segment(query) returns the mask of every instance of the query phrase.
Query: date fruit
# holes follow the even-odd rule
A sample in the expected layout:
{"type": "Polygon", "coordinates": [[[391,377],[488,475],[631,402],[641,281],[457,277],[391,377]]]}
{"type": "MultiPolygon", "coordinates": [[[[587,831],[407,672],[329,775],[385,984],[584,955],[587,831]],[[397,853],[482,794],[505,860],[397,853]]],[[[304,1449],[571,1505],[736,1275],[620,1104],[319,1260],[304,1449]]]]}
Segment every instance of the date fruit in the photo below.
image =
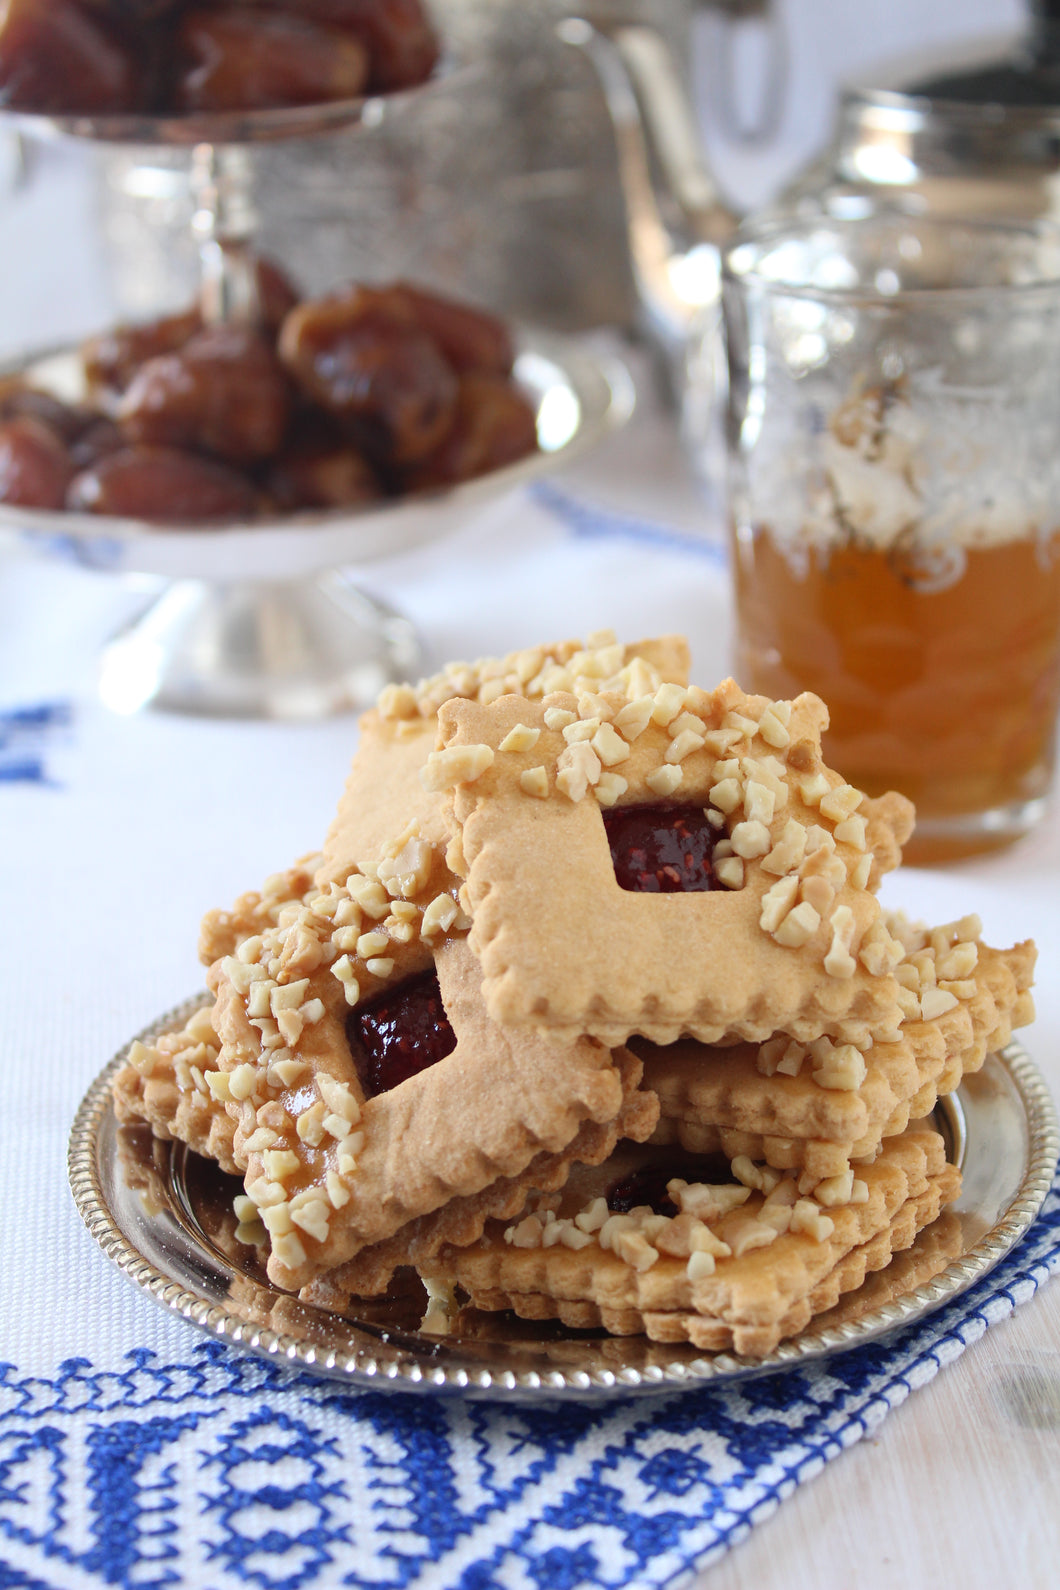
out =
{"type": "Polygon", "coordinates": [[[438,61],[439,53],[438,40],[421,0],[305,0],[304,14],[347,30],[361,40],[366,47],[370,58],[370,87],[373,92],[386,92],[417,85],[429,77],[438,61]]]}
{"type": "MultiPolygon", "coordinates": [[[[98,401],[123,393],[139,369],[150,358],[178,351],[205,326],[198,306],[191,307],[141,324],[121,325],[87,339],[81,346],[81,361],[89,393],[98,401]]],[[[285,273],[270,259],[258,258],[254,263],[260,323],[269,331],[276,332],[286,315],[298,303],[298,293],[285,273]]]]}
{"type": "Polygon", "coordinates": [[[176,39],[177,59],[183,63],[174,86],[177,109],[197,112],[246,111],[293,106],[358,97],[368,84],[368,54],[358,38],[291,13],[249,11],[233,8],[216,11],[192,10],[180,19],[176,39]]]}
{"type": "Polygon", "coordinates": [[[197,309],[192,308],[139,325],[119,326],[86,340],[81,347],[81,360],[89,393],[97,398],[109,393],[120,394],[125,390],[141,366],[149,359],[179,350],[203,325],[197,309]]]}
{"type": "Polygon", "coordinates": [[[461,375],[472,372],[505,376],[511,373],[514,357],[514,349],[510,333],[502,320],[487,311],[457,302],[407,283],[398,283],[392,290],[395,297],[406,305],[419,325],[435,342],[455,371],[461,375]]]}
{"type": "Polygon", "coordinates": [[[117,407],[116,416],[121,429],[131,441],[151,445],[200,448],[238,466],[266,459],[280,447],[290,410],[290,395],[285,376],[268,343],[257,333],[234,325],[198,331],[178,352],[149,359],[134,376],[117,407]]]}
{"type": "Polygon", "coordinates": [[[0,7],[0,105],[26,111],[57,115],[125,113],[140,107],[135,59],[113,31],[71,0],[5,0],[0,7]]]}
{"type": "Polygon", "coordinates": [[[357,440],[384,466],[407,464],[426,457],[440,443],[454,420],[458,390],[457,376],[431,337],[421,329],[398,291],[357,286],[299,306],[284,321],[278,345],[281,360],[303,392],[330,413],[356,427],[357,440]]]}
{"type": "Polygon", "coordinates": [[[0,423],[0,502],[27,507],[53,509],[63,507],[72,468],[67,450],[62,440],[51,427],[26,413],[0,423]]]}
{"type": "Polygon", "coordinates": [[[382,486],[370,463],[353,445],[342,441],[325,442],[304,441],[290,447],[280,454],[270,467],[265,478],[265,485],[272,500],[281,512],[363,506],[377,501],[384,495],[382,486]]]}
{"type": "Polygon", "coordinates": [[[497,469],[531,453],[537,447],[536,416],[526,398],[504,377],[474,373],[464,376],[460,382],[454,423],[437,451],[405,473],[401,482],[408,491],[419,491],[451,485],[497,469]]]}
{"type": "Polygon", "coordinates": [[[257,495],[253,482],[223,464],[171,447],[126,447],[103,456],[95,465],[75,476],[67,491],[66,508],[76,511],[166,523],[199,523],[240,520],[252,517],[257,509],[257,495]]]}

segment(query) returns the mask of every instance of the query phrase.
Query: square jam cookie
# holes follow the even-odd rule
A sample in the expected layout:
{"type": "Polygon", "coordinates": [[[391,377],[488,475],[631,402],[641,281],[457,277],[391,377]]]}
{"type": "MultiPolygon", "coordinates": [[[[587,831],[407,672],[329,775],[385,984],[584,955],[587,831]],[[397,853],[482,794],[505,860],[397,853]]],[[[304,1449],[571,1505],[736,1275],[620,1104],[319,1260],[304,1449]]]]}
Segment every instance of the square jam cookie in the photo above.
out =
{"type": "Polygon", "coordinates": [[[819,745],[827,711],[813,695],[785,704],[745,696],[731,680],[712,692],[668,684],[631,702],[607,693],[555,694],[538,703],[504,695],[490,704],[451,700],[439,712],[440,747],[427,759],[425,785],[449,793],[452,831],[447,863],[465,881],[460,898],[472,921],[471,939],[483,967],[485,998],[498,1022],[531,1024],[568,1037],[587,1032],[612,1045],[637,1033],[663,1044],[685,1034],[709,1043],[738,1038],[761,1041],[780,1031],[805,1043],[826,1036],[843,1043],[895,1041],[902,1016],[894,969],[904,952],[888,931],[874,891],[883,871],[896,865],[912,822],[912,807],[896,794],[872,802],[824,765],[819,745]]]}
{"type": "Polygon", "coordinates": [[[437,712],[446,701],[456,698],[486,703],[504,694],[539,700],[555,690],[608,690],[631,700],[667,682],[687,682],[690,652],[683,636],[661,636],[621,645],[611,631],[601,631],[582,641],[572,640],[514,651],[501,658],[481,658],[471,663],[453,663],[416,685],[391,685],[382,692],[377,705],[360,720],[360,741],[321,857],[318,882],[343,882],[350,871],[372,864],[380,848],[405,824],[414,824],[423,840],[444,847],[447,836],[443,805],[435,792],[425,790],[420,775],[437,742],[437,712]]]}
{"type": "Polygon", "coordinates": [[[545,1199],[514,1223],[490,1223],[477,1243],[461,1250],[444,1249],[422,1270],[428,1282],[456,1284],[478,1309],[511,1309],[527,1318],[556,1318],[575,1328],[596,1328],[756,1356],[770,1352],[786,1337],[802,1330],[817,1311],[833,1306],[841,1291],[860,1284],[868,1270],[883,1268],[959,1191],[960,1173],[947,1163],[944,1140],[932,1130],[911,1130],[888,1141],[877,1160],[860,1175],[852,1198],[840,1206],[800,1195],[794,1179],[753,1164],[668,1155],[653,1147],[623,1147],[601,1166],[573,1172],[561,1194],[545,1199]]]}
{"type": "Polygon", "coordinates": [[[896,968],[907,1010],[897,1043],[876,1042],[864,1050],[822,1039],[806,1046],[779,1034],[760,1045],[707,1046],[686,1038],[666,1047],[630,1040],[645,1066],[645,1084],[659,1096],[660,1122],[652,1142],[749,1158],[798,1175],[800,1190],[807,1193],[825,1181],[837,1186],[878,1153],[881,1141],[930,1113],[940,1095],[954,1091],[964,1076],[979,1069],[987,1053],[1005,1047],[1014,1026],[1034,1019],[1029,991],[1036,956],[1029,942],[1001,951],[981,943],[979,919],[972,917],[935,929],[919,928],[891,917],[890,928],[907,946],[906,958],[896,968]]]}

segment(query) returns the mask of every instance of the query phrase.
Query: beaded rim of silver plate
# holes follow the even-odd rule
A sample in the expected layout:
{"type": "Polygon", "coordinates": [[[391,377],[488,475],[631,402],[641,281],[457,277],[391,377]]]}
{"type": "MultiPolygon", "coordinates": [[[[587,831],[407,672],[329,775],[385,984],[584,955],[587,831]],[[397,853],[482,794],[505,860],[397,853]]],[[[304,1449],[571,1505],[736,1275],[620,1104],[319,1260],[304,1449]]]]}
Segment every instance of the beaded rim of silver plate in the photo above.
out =
{"type": "MultiPolygon", "coordinates": [[[[219,1211],[230,1209],[233,1180],[177,1143],[155,1140],[147,1127],[119,1125],[114,1113],[110,1086],[127,1046],[100,1073],[83,1100],[71,1130],[68,1165],[73,1197],[83,1220],[103,1251],[135,1284],[162,1305],[209,1333],[285,1366],[370,1389],[394,1389],[504,1399],[601,1398],[670,1391],[769,1372],[851,1348],[921,1320],[984,1276],[1008,1253],[1033,1223],[1051,1186],[1060,1149],[1057,1114],[1044,1080],[1022,1045],[1012,1042],[938,1105],[936,1117],[965,1180],[960,1198],[948,1213],[959,1222],[958,1255],[928,1281],[887,1297],[878,1275],[762,1360],[565,1327],[464,1310],[449,1336],[426,1335],[417,1329],[422,1300],[399,1292],[342,1317],[306,1304],[270,1286],[253,1250],[220,1237],[219,1211]]],[[[186,1020],[205,1000],[201,993],[154,1022],[139,1037],[145,1043],[186,1020]]]]}

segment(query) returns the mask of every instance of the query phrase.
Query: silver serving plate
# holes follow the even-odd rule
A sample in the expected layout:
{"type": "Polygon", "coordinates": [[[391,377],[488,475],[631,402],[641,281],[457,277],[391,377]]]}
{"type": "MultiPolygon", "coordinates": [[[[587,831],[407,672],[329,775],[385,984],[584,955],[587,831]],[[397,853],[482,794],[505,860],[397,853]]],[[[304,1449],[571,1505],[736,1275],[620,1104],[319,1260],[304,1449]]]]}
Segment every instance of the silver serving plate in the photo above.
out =
{"type": "MultiPolygon", "coordinates": [[[[268,1284],[257,1251],[236,1242],[231,1200],[240,1185],[179,1144],[156,1141],[147,1127],[119,1125],[112,1107],[111,1080],[127,1053],[124,1047],[94,1082],[77,1113],[70,1139],[69,1170],[74,1199],[87,1227],[109,1258],[152,1298],[209,1333],[277,1362],[365,1389],[393,1389],[501,1399],[603,1399],[722,1383],[812,1360],[859,1345],[921,1320],[988,1273],[1029,1229],[1050,1188],[1060,1147],[1056,1113],[1044,1081],[1022,1046],[1013,1042],[939,1105],[937,1120],[964,1175],[961,1197],[943,1216],[952,1259],[929,1281],[895,1289],[895,1273],[916,1278],[918,1262],[938,1240],[939,1221],[920,1234],[916,1245],[798,1336],[759,1360],[624,1337],[464,1310],[447,1337],[419,1333],[424,1301],[418,1282],[342,1317],[302,1303],[268,1284]]],[[[186,1019],[204,998],[198,995],[139,1035],[146,1042],[186,1019]]]]}
{"type": "MultiPolygon", "coordinates": [[[[469,482],[356,510],[313,511],[229,526],[155,525],[143,521],[0,505],[0,529],[22,533],[41,549],[106,572],[155,576],[168,584],[103,651],[100,693],[112,709],[126,714],[146,707],[216,716],[314,718],[367,705],[390,679],[414,677],[423,668],[420,647],[408,619],[360,590],[344,571],[436,542],[459,527],[480,507],[570,462],[629,419],[636,403],[633,379],[622,361],[565,337],[530,331],[520,337],[513,377],[535,408],[539,451],[469,482]]],[[[78,349],[62,347],[19,364],[27,379],[69,402],[77,402],[84,391],[78,349]]]]}

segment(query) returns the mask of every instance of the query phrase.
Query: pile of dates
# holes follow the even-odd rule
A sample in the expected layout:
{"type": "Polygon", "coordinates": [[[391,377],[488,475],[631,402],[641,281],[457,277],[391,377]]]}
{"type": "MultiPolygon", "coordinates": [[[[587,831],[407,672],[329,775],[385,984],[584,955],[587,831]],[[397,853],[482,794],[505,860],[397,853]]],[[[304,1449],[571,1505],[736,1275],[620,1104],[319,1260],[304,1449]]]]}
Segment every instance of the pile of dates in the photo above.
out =
{"type": "Polygon", "coordinates": [[[535,412],[512,379],[513,348],[507,329],[495,316],[407,284],[345,287],[319,299],[301,302],[277,268],[258,262],[259,323],[206,326],[196,308],[146,324],[115,329],[82,346],[85,402],[73,406],[15,377],[0,386],[0,502],[184,524],[244,521],[308,510],[358,508],[395,497],[445,488],[513,462],[537,449],[535,412]]]}
{"type": "Polygon", "coordinates": [[[306,105],[398,90],[421,84],[433,72],[439,53],[437,35],[420,0],[173,0],[5,0],[0,6],[0,105],[23,111],[55,115],[169,115],[254,111],[306,105]]]}

